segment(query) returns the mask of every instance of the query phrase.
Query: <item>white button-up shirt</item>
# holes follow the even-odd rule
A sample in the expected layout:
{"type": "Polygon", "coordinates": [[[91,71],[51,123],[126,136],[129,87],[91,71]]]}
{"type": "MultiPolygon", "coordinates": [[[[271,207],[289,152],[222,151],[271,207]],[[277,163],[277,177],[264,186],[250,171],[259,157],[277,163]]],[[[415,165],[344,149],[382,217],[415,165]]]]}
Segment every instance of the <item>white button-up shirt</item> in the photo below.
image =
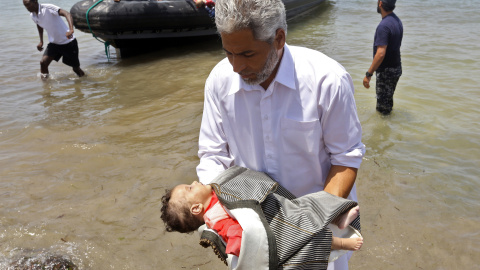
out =
{"type": "MultiPolygon", "coordinates": [[[[200,182],[208,184],[221,172],[227,168],[236,165],[267,173],[296,196],[323,190],[326,178],[332,165],[338,165],[359,168],[366,148],[361,141],[361,127],[358,117],[353,93],[354,89],[351,77],[339,63],[319,52],[305,48],[285,45],[282,60],[275,78],[265,91],[260,85],[247,85],[234,70],[226,57],[213,69],[206,82],[204,108],[199,139],[199,151],[200,163],[197,167],[197,172],[200,182]]],[[[354,186],[350,198],[356,200],[354,186]]]]}
{"type": "Polygon", "coordinates": [[[46,30],[48,34],[49,42],[60,45],[66,44],[72,41],[75,37],[70,38],[70,39],[66,37],[66,34],[69,30],[69,28],[58,13],[60,9],[59,7],[51,4],[39,4],[38,14],[34,13],[30,13],[32,20],[41,27],[46,30]]]}

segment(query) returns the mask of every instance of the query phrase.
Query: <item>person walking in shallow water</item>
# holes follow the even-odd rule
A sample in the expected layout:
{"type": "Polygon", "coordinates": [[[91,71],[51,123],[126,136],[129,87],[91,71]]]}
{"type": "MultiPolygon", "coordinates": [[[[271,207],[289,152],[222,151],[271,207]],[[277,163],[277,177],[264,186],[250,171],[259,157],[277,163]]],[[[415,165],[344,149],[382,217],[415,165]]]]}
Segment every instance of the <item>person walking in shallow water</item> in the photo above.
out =
{"type": "Polygon", "coordinates": [[[40,43],[37,45],[37,49],[42,52],[43,48],[43,30],[46,29],[49,39],[49,43],[40,62],[42,79],[48,78],[49,74],[48,68],[53,59],[58,62],[62,56],[63,58],[63,63],[72,67],[74,72],[80,77],[85,75],[84,71],[80,68],[78,44],[74,35],[73,20],[70,13],[52,4],[39,4],[37,0],[23,0],[23,4],[30,13],[32,20],[36,23],[40,39],[40,43]],[[60,16],[65,17],[68,23],[68,27],[65,23],[60,16]]]}
{"type": "Polygon", "coordinates": [[[399,79],[402,74],[401,57],[400,51],[403,35],[403,24],[393,11],[395,7],[396,0],[378,0],[377,5],[377,12],[381,14],[382,20],[377,27],[374,39],[373,53],[374,55],[373,61],[363,80],[363,84],[365,88],[369,88],[371,78],[376,71],[376,91],[377,101],[376,110],[384,115],[388,115],[392,111],[393,105],[393,97],[395,89],[399,79]]]}

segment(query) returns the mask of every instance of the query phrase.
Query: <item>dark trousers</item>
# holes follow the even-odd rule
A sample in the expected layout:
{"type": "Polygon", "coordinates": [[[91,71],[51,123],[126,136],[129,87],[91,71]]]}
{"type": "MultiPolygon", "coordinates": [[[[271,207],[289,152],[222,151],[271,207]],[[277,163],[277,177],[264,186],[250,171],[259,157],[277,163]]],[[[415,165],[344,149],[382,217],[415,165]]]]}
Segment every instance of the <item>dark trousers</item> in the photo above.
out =
{"type": "Polygon", "coordinates": [[[402,70],[401,66],[392,68],[387,68],[380,70],[376,70],[376,95],[377,101],[376,110],[381,113],[385,115],[389,114],[392,110],[393,106],[393,97],[395,90],[397,84],[399,79],[402,74],[402,70]]]}
{"type": "Polygon", "coordinates": [[[78,43],[76,39],[75,39],[70,42],[62,45],[51,43],[48,44],[44,54],[45,55],[52,57],[55,61],[59,61],[62,56],[63,58],[63,63],[74,68],[80,67],[78,43]]]}

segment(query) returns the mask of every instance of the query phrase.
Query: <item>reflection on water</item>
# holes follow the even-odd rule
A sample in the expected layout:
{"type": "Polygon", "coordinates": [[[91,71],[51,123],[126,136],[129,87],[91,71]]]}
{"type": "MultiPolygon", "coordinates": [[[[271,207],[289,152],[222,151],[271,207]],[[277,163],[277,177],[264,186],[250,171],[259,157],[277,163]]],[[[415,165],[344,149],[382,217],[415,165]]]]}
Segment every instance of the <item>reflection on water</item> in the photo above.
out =
{"type": "MultiPolygon", "coordinates": [[[[51,63],[51,79],[43,83],[38,76],[41,53],[35,51],[38,35],[23,6],[7,5],[0,13],[0,32],[4,46],[0,47],[0,221],[0,270],[16,259],[35,254],[55,254],[69,259],[81,269],[225,269],[211,251],[199,247],[197,236],[165,233],[159,216],[160,200],[165,188],[195,180],[197,141],[203,105],[203,85],[210,71],[224,56],[218,40],[176,46],[121,60],[105,58],[103,45],[87,34],[76,32],[79,43],[82,67],[88,76],[79,78],[67,67],[60,63],[51,63]],[[12,32],[5,21],[16,21],[16,30],[12,32]]],[[[404,71],[395,95],[393,115],[383,117],[376,113],[374,86],[368,90],[361,85],[365,70],[371,64],[373,35],[380,18],[375,9],[375,1],[329,1],[302,19],[289,23],[287,42],[319,50],[339,61],[351,73],[356,89],[355,96],[367,152],[357,179],[365,244],[353,257],[351,263],[353,269],[471,269],[480,264],[477,254],[479,250],[478,212],[480,127],[478,123],[479,78],[473,71],[480,70],[478,36],[464,33],[474,33],[480,19],[474,8],[475,1],[459,1],[455,7],[430,0],[420,2],[411,0],[398,2],[397,13],[404,22],[405,34],[402,54],[404,71]]],[[[50,2],[68,8],[75,0],[50,2]]]]}

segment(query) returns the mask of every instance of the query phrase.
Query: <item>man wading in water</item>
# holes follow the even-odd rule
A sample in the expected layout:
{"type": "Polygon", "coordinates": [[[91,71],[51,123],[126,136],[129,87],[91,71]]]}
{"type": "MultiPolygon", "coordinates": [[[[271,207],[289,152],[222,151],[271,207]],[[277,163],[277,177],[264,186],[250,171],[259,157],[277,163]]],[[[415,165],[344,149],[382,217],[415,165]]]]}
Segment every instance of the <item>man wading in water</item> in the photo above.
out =
{"type": "Polygon", "coordinates": [[[49,39],[49,43],[40,62],[42,79],[47,79],[49,75],[48,67],[53,60],[58,62],[61,57],[63,57],[63,63],[72,67],[74,72],[80,77],[85,75],[84,71],[80,68],[78,44],[73,34],[74,33],[72,17],[70,13],[54,5],[48,4],[39,4],[37,0],[23,0],[24,5],[29,12],[32,19],[37,25],[38,33],[39,31],[40,43],[36,46],[39,51],[43,51],[43,29],[47,31],[49,39]],[[60,17],[61,16],[65,17],[68,23],[68,27],[60,17]]]}
{"type": "Polygon", "coordinates": [[[400,51],[403,35],[403,25],[400,19],[392,12],[395,8],[396,0],[379,0],[377,3],[377,12],[381,14],[382,20],[377,27],[374,39],[374,59],[363,80],[364,87],[368,89],[370,86],[370,79],[376,71],[376,89],[377,101],[376,110],[382,114],[387,115],[391,113],[393,106],[393,96],[399,79],[402,74],[401,57],[400,51]]]}

